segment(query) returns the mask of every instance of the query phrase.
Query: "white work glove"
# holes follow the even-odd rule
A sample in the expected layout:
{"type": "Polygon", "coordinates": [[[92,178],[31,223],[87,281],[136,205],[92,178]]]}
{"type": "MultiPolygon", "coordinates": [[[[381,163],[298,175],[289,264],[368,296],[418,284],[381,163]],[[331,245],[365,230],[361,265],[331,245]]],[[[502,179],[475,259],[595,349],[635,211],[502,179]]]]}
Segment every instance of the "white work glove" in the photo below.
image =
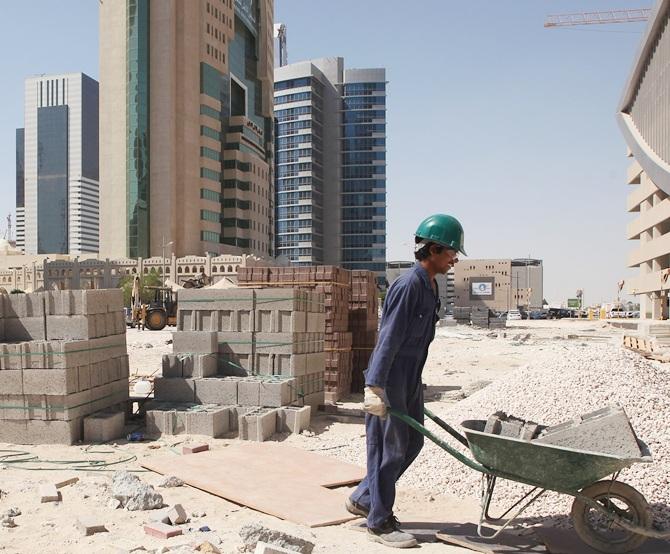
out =
{"type": "Polygon", "coordinates": [[[364,389],[364,399],[363,408],[365,412],[379,417],[385,419],[387,415],[387,407],[385,399],[385,394],[383,389],[379,387],[370,387],[366,386],[364,389]]]}

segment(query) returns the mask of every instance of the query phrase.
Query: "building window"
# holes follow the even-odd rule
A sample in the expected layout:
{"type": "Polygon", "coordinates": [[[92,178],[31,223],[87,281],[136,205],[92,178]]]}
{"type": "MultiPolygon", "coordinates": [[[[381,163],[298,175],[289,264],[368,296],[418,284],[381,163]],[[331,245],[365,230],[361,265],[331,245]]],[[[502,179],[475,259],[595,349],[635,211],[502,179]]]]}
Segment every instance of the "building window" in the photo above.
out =
{"type": "Polygon", "coordinates": [[[212,149],[205,147],[201,147],[200,150],[200,155],[216,161],[220,161],[221,160],[221,156],[220,152],[218,152],[212,149]]]}
{"type": "Polygon", "coordinates": [[[217,192],[203,187],[200,191],[200,197],[203,199],[210,200],[216,202],[221,202],[221,195],[217,192]]]}
{"type": "Polygon", "coordinates": [[[220,243],[220,235],[221,234],[210,231],[201,231],[201,240],[206,242],[219,243],[220,243]]]}
{"type": "Polygon", "coordinates": [[[221,176],[220,172],[215,171],[208,168],[200,167],[200,177],[219,182],[221,181],[221,176]]]}
{"type": "Polygon", "coordinates": [[[209,221],[218,223],[220,220],[220,215],[219,213],[208,210],[202,209],[201,211],[200,209],[200,214],[201,220],[209,221]]]}

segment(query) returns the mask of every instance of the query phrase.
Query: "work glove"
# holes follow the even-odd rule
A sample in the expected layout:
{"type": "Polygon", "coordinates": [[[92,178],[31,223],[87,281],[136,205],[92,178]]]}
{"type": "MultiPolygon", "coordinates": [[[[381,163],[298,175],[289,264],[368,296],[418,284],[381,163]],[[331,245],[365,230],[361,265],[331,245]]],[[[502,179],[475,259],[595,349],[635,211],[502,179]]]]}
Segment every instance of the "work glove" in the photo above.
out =
{"type": "Polygon", "coordinates": [[[364,411],[372,415],[377,416],[383,419],[387,418],[387,407],[384,390],[379,387],[372,387],[366,386],[364,390],[364,400],[363,407],[364,411]]]}

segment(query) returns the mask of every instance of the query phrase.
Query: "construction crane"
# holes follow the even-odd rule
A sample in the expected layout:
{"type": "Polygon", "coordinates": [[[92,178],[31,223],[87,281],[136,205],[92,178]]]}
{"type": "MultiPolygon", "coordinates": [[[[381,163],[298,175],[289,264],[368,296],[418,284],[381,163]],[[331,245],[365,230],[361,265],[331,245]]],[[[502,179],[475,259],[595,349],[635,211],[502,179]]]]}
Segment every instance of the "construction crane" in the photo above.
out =
{"type": "Polygon", "coordinates": [[[278,40],[279,47],[278,64],[279,67],[282,67],[288,64],[287,57],[287,29],[285,24],[281,23],[274,24],[274,38],[278,40]]]}
{"type": "Polygon", "coordinates": [[[582,12],[563,14],[548,15],[544,25],[545,28],[549,28],[564,27],[582,25],[607,24],[642,22],[647,21],[651,13],[651,8],[637,8],[633,9],[622,9],[592,12],[582,12]]]}

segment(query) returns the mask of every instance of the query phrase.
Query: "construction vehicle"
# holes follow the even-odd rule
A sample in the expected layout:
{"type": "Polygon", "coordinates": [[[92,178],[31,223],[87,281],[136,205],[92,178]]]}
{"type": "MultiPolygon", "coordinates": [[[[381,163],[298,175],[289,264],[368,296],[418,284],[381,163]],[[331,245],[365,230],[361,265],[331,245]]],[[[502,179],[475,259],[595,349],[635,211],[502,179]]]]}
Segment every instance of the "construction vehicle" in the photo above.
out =
{"type": "Polygon", "coordinates": [[[175,326],[177,317],[177,294],[168,287],[149,286],[145,288],[154,292],[154,298],[149,304],[145,306],[144,322],[147,329],[152,330],[161,330],[167,325],[175,326]]]}

